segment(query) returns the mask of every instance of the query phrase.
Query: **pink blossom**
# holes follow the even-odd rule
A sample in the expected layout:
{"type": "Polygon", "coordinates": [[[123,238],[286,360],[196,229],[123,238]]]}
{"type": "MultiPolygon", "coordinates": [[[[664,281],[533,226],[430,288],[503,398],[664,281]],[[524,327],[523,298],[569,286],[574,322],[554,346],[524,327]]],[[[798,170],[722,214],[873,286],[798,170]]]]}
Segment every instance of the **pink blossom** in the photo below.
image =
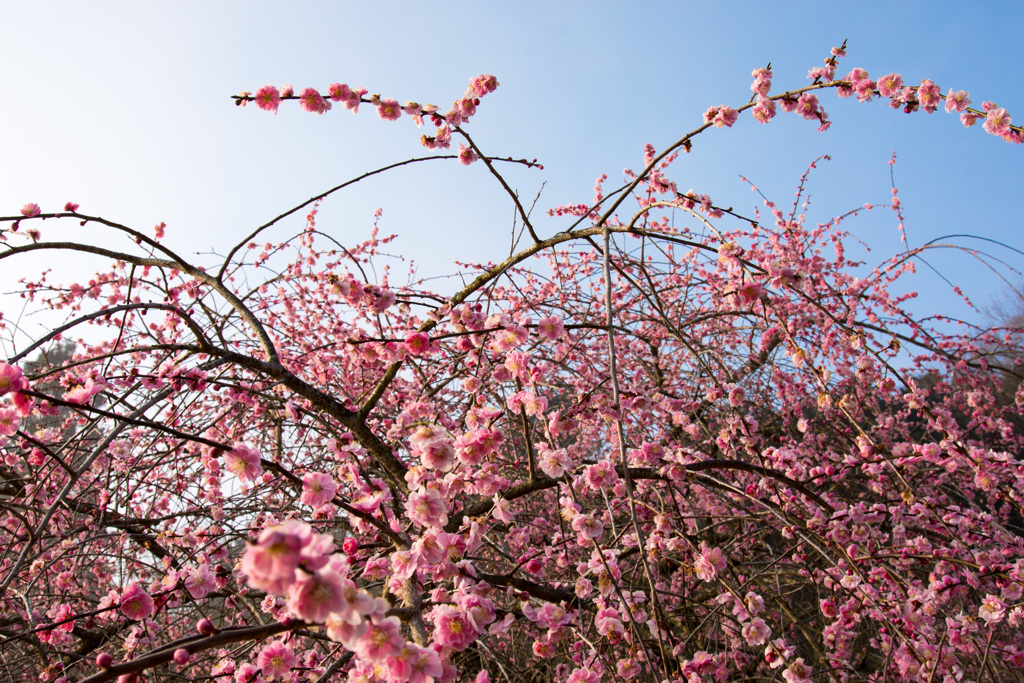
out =
{"type": "Polygon", "coordinates": [[[333,499],[338,487],[331,476],[324,473],[313,472],[306,474],[303,478],[303,490],[301,496],[301,502],[312,507],[318,507],[324,505],[333,499]]]}
{"type": "Polygon", "coordinates": [[[98,386],[90,376],[83,379],[78,379],[74,380],[74,385],[62,395],[63,400],[73,404],[84,405],[88,403],[93,395],[102,391],[102,386],[98,386]]]}
{"type": "Polygon", "coordinates": [[[595,672],[588,668],[575,668],[570,674],[566,680],[566,683],[600,683],[601,677],[595,672]]]}
{"type": "Polygon", "coordinates": [[[742,634],[745,640],[751,645],[756,646],[764,644],[771,635],[771,629],[762,618],[758,617],[743,626],[742,634]]]}
{"type": "Polygon", "coordinates": [[[488,74],[482,74],[470,80],[470,87],[475,94],[480,97],[495,91],[499,84],[495,76],[488,74]]]}
{"type": "Polygon", "coordinates": [[[549,448],[542,451],[538,454],[538,465],[542,471],[550,477],[555,478],[561,477],[568,470],[572,468],[572,462],[565,449],[561,449],[553,450],[549,448]]]}
{"type": "Polygon", "coordinates": [[[431,349],[430,338],[426,333],[420,332],[416,332],[408,335],[404,341],[403,346],[408,353],[415,356],[421,356],[427,354],[431,349]]]}
{"type": "Polygon", "coordinates": [[[420,458],[425,466],[431,469],[445,471],[450,470],[455,459],[456,453],[454,446],[448,440],[437,440],[426,444],[417,450],[420,458]]]}
{"type": "Polygon", "coordinates": [[[410,520],[421,526],[428,526],[441,527],[447,524],[448,518],[444,502],[439,492],[431,487],[412,493],[407,500],[405,508],[410,520]]]}
{"type": "Polygon", "coordinates": [[[21,214],[26,217],[32,217],[40,215],[41,211],[40,206],[36,203],[26,203],[20,210],[21,214]]]}
{"type": "Polygon", "coordinates": [[[464,145],[460,142],[459,147],[458,156],[459,162],[463,165],[470,165],[479,158],[473,149],[464,145]]]}
{"type": "Polygon", "coordinates": [[[812,93],[803,93],[797,101],[796,110],[803,118],[810,120],[818,117],[818,110],[819,106],[817,97],[812,93]]]}
{"type": "Polygon", "coordinates": [[[472,622],[465,613],[458,609],[449,605],[440,605],[433,610],[435,626],[433,634],[435,642],[445,647],[449,647],[456,651],[465,650],[478,636],[477,630],[472,622]]]}
{"type": "Polygon", "coordinates": [[[1006,614],[1006,605],[998,596],[992,595],[987,595],[983,601],[979,610],[979,615],[987,624],[992,625],[997,624],[1003,620],[1006,614]]]}
{"type": "Polygon", "coordinates": [[[1002,136],[1010,131],[1011,118],[1004,108],[993,108],[988,111],[983,127],[988,133],[995,135],[1002,136]]]}
{"type": "Polygon", "coordinates": [[[281,94],[275,86],[265,85],[257,91],[254,97],[254,101],[259,108],[268,111],[277,112],[281,101],[281,94]]]}
{"type": "Polygon", "coordinates": [[[292,612],[305,621],[316,623],[323,623],[330,613],[343,613],[347,607],[347,601],[341,575],[329,569],[323,569],[312,574],[303,575],[301,579],[290,586],[288,604],[292,612]]]}
{"type": "Polygon", "coordinates": [[[76,203],[69,201],[64,205],[64,211],[69,212],[77,212],[80,205],[76,203]]]}
{"type": "Polygon", "coordinates": [[[207,564],[201,562],[191,570],[186,577],[184,583],[186,588],[193,599],[201,599],[206,597],[209,593],[215,589],[215,575],[207,564]]]}
{"type": "Polygon", "coordinates": [[[256,544],[249,545],[243,554],[241,568],[248,578],[248,583],[251,587],[281,595],[286,594],[290,586],[296,579],[296,570],[301,565],[311,572],[325,566],[333,549],[333,538],[325,534],[314,534],[309,524],[296,520],[289,520],[283,524],[267,528],[262,531],[256,544]]]}
{"type": "Polygon", "coordinates": [[[152,598],[136,583],[132,583],[124,592],[121,596],[120,601],[120,610],[123,615],[132,620],[136,621],[145,619],[153,615],[155,610],[152,598]]]}
{"type": "Polygon", "coordinates": [[[279,90],[279,94],[281,98],[290,97],[294,95],[294,88],[290,84],[286,84],[281,86],[279,90]]]}
{"type": "Polygon", "coordinates": [[[278,679],[286,677],[290,670],[299,664],[299,660],[294,654],[292,648],[281,641],[275,640],[261,650],[257,659],[257,663],[263,675],[272,679],[278,679]]]}
{"type": "Polygon", "coordinates": [[[955,92],[951,88],[946,95],[945,109],[947,113],[958,112],[964,112],[970,106],[971,102],[966,91],[962,90],[955,92]]]}
{"type": "Polygon", "coordinates": [[[938,86],[930,80],[924,79],[918,89],[917,94],[918,101],[923,111],[927,113],[933,113],[941,102],[941,93],[938,86]]]}
{"type": "Polygon", "coordinates": [[[738,117],[738,112],[734,109],[728,106],[720,107],[715,117],[714,124],[717,127],[731,127],[736,121],[738,117]]]}
{"type": "Polygon", "coordinates": [[[232,450],[223,454],[225,469],[234,474],[242,481],[256,481],[263,473],[260,453],[255,447],[246,442],[237,442],[232,450]]]}
{"type": "Polygon", "coordinates": [[[333,83],[328,88],[328,93],[331,99],[336,102],[349,99],[352,93],[347,84],[333,83]]]}
{"type": "Polygon", "coordinates": [[[757,103],[752,110],[752,115],[759,123],[764,124],[768,123],[776,114],[776,105],[775,101],[767,98],[762,97],[757,99],[757,103]]]}
{"type": "Polygon", "coordinates": [[[615,469],[614,463],[606,459],[585,468],[584,476],[587,483],[592,489],[611,489],[619,480],[619,476],[615,469]]]}
{"type": "Polygon", "coordinates": [[[727,565],[727,560],[721,549],[716,547],[712,548],[701,542],[700,547],[700,555],[694,560],[694,568],[696,576],[704,581],[711,581],[717,576],[719,572],[724,571],[727,565]]]}
{"type": "Polygon", "coordinates": [[[878,80],[877,85],[880,94],[885,97],[895,97],[899,92],[903,86],[903,81],[901,76],[895,73],[891,73],[878,80]]]}
{"type": "Polygon", "coordinates": [[[396,99],[381,99],[377,107],[378,116],[382,119],[390,121],[396,120],[401,116],[402,108],[396,99]]]}
{"type": "Polygon", "coordinates": [[[749,283],[741,287],[737,292],[737,300],[741,306],[749,306],[760,300],[763,289],[761,283],[749,283]]]}
{"type": "Polygon", "coordinates": [[[811,683],[811,679],[812,669],[804,663],[804,658],[797,658],[783,671],[782,676],[787,683],[811,683]]]}
{"type": "Polygon", "coordinates": [[[603,523],[592,515],[578,514],[572,521],[571,526],[577,532],[580,539],[598,539],[603,535],[604,527],[603,523]]]}
{"type": "Polygon", "coordinates": [[[21,417],[16,410],[4,408],[0,408],[0,435],[5,436],[13,436],[17,431],[20,423],[21,417]]]}
{"type": "Polygon", "coordinates": [[[300,107],[304,110],[311,113],[323,114],[331,108],[330,102],[326,101],[316,89],[306,87],[300,94],[300,107]]]}
{"type": "Polygon", "coordinates": [[[378,664],[382,664],[389,658],[399,653],[404,645],[405,641],[400,632],[400,621],[395,617],[386,617],[379,622],[369,624],[367,630],[359,640],[354,650],[362,659],[378,664]]]}
{"type": "Polygon", "coordinates": [[[981,115],[973,112],[967,111],[963,111],[960,116],[960,120],[964,127],[970,127],[974,125],[981,117],[981,115]]]}
{"type": "Polygon", "coordinates": [[[537,327],[538,334],[549,341],[556,341],[563,336],[565,331],[562,321],[558,318],[553,316],[545,317],[538,320],[537,327]]]}

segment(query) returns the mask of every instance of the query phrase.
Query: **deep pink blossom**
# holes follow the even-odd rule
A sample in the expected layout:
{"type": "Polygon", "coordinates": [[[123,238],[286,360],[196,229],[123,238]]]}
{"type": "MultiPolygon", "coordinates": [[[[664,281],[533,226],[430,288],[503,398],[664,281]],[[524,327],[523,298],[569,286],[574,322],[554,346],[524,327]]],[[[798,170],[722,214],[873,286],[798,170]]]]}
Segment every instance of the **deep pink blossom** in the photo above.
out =
{"type": "Polygon", "coordinates": [[[377,106],[377,112],[379,117],[384,120],[393,121],[398,119],[401,115],[402,109],[397,100],[387,98],[381,99],[377,106]]]}
{"type": "Polygon", "coordinates": [[[301,91],[299,96],[300,102],[300,107],[304,110],[311,113],[323,114],[331,108],[330,102],[325,100],[317,90],[307,87],[301,91]]]}
{"type": "Polygon", "coordinates": [[[458,158],[460,163],[468,166],[477,160],[478,156],[472,148],[468,147],[461,143],[459,145],[458,158]]]}
{"type": "Polygon", "coordinates": [[[269,85],[265,85],[257,91],[254,97],[254,101],[259,108],[268,111],[277,112],[281,101],[281,93],[276,87],[269,85]]]}
{"type": "Polygon", "coordinates": [[[123,615],[132,620],[138,621],[152,616],[155,610],[154,601],[137,583],[132,583],[122,594],[120,600],[120,610],[123,615]]]}
{"type": "Polygon", "coordinates": [[[283,679],[291,670],[299,664],[299,660],[294,654],[292,648],[281,641],[275,640],[261,650],[257,658],[257,663],[263,675],[271,679],[283,679]]]}
{"type": "Polygon", "coordinates": [[[421,356],[427,354],[430,350],[431,346],[429,337],[426,333],[420,332],[415,332],[408,335],[403,342],[403,346],[409,354],[416,356],[421,356]]]}

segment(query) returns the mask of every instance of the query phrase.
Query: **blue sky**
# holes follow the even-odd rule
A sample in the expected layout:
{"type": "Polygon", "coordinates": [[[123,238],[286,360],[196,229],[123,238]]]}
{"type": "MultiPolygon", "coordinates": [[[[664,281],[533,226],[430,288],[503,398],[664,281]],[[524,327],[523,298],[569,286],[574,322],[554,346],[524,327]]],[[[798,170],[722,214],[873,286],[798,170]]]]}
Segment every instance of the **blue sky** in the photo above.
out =
{"type": "MultiPolygon", "coordinates": [[[[8,3],[0,12],[6,32],[0,75],[6,94],[0,129],[5,162],[0,165],[0,214],[10,215],[31,200],[52,211],[73,199],[87,211],[146,230],[162,220],[168,224],[167,242],[184,253],[224,252],[253,227],[323,190],[368,170],[425,152],[409,118],[384,123],[368,109],[357,117],[339,108],[320,117],[286,105],[278,115],[233,106],[228,96],[269,83],[319,87],[338,81],[396,98],[448,105],[477,73],[494,73],[502,86],[486,100],[468,128],[487,154],[540,159],[546,170],[508,169],[509,183],[531,200],[545,182],[539,208],[589,200],[596,176],[620,177],[623,168],[640,168],[645,142],[661,149],[698,124],[708,105],[744,103],[750,96],[751,69],[773,63],[775,92],[806,85],[806,71],[821,64],[832,46],[849,39],[840,74],[858,65],[877,77],[895,71],[912,84],[929,77],[943,89],[968,89],[975,104],[992,99],[1024,123],[1024,92],[1016,78],[1024,63],[1019,31],[1024,12],[1017,3],[913,2],[444,2],[247,2],[70,2],[8,3]]],[[[943,113],[904,115],[879,103],[861,104],[826,93],[821,97],[835,124],[826,134],[791,114],[762,127],[745,114],[733,129],[704,133],[672,174],[680,187],[710,193],[718,203],[750,212],[759,200],[737,177],[744,174],[781,205],[789,203],[801,172],[819,155],[833,157],[812,176],[810,219],[819,222],[867,202],[889,199],[889,159],[893,151],[911,246],[949,233],[970,233],[1024,248],[1020,225],[1023,206],[1021,150],[943,113]]],[[[382,232],[400,234],[391,252],[415,257],[421,276],[453,273],[455,261],[495,260],[507,253],[512,214],[508,201],[480,163],[465,169],[452,161],[398,171],[339,194],[323,206],[319,226],[344,243],[362,240],[369,232],[375,207],[383,207],[382,232]]],[[[1002,292],[1003,283],[958,252],[934,253],[932,263],[984,305],[1002,292]]],[[[892,212],[875,212],[850,225],[878,262],[900,248],[892,212]]],[[[0,269],[3,291],[34,268],[53,267],[52,281],[69,282],[104,263],[48,259],[0,269]]],[[[941,279],[922,275],[920,308],[978,318],[956,304],[941,279]]],[[[1003,248],[984,246],[1019,267],[1023,260],[1003,248]]],[[[557,232],[563,223],[541,220],[542,234],[557,232]]],[[[302,225],[299,218],[274,235],[283,238],[302,225]]],[[[50,238],[75,232],[45,224],[50,238]]],[[[0,300],[9,319],[17,302],[0,300]]]]}

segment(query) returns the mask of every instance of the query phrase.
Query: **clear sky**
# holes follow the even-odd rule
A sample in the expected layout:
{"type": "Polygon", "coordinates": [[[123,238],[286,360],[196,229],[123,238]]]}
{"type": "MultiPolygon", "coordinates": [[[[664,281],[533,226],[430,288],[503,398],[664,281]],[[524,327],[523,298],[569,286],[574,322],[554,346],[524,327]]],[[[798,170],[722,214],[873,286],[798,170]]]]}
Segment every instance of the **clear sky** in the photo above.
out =
{"type": "MultiPolygon", "coordinates": [[[[278,115],[233,106],[228,96],[268,84],[318,87],[338,81],[396,98],[449,105],[478,73],[494,73],[502,86],[487,98],[468,128],[487,154],[540,159],[545,170],[508,169],[509,182],[531,201],[543,184],[539,208],[590,200],[595,177],[641,166],[645,142],[661,149],[700,123],[702,111],[714,104],[740,105],[750,97],[751,69],[773,63],[775,93],[807,84],[806,71],[821,64],[832,46],[849,39],[840,74],[860,65],[876,78],[897,71],[909,85],[929,77],[942,88],[967,89],[976,105],[992,99],[1024,123],[1024,93],[1017,78],[1024,63],[1024,44],[1019,37],[1024,5],[1012,2],[616,2],[590,1],[444,2],[245,2],[5,2],[0,9],[5,34],[0,72],[6,98],[0,114],[0,215],[11,215],[30,200],[51,212],[73,199],[87,211],[149,231],[160,220],[168,223],[167,242],[184,253],[224,252],[252,228],[314,194],[370,169],[424,153],[410,118],[385,123],[368,110],[356,116],[339,108],[320,117],[286,105],[278,115]]],[[[743,174],[780,205],[789,202],[803,168],[821,154],[833,157],[812,176],[809,219],[818,223],[866,202],[887,202],[891,153],[912,247],[949,233],[969,233],[1022,247],[1022,150],[976,129],[964,130],[953,115],[894,112],[881,102],[861,104],[826,93],[821,97],[835,124],[826,134],[790,113],[763,127],[745,114],[732,130],[708,131],[673,171],[679,187],[710,193],[717,203],[750,212],[759,200],[737,177],[743,174]]],[[[455,261],[496,260],[508,251],[511,205],[481,164],[464,168],[453,162],[402,170],[348,190],[325,203],[318,226],[344,243],[365,239],[376,207],[383,207],[382,232],[400,234],[391,252],[416,258],[421,276],[453,273],[455,261]]],[[[1001,283],[958,251],[933,255],[933,264],[985,305],[1000,293],[1001,283]]],[[[876,212],[849,226],[880,261],[900,248],[892,212],[876,212]]],[[[922,307],[967,316],[940,279],[921,277],[922,307]]],[[[49,260],[23,266],[55,268],[50,280],[67,282],[105,264],[49,260]]],[[[23,272],[5,262],[0,279],[5,292],[23,272]]],[[[1024,261],[1004,248],[974,243],[1020,267],[1024,261]]],[[[560,231],[564,223],[544,219],[538,228],[544,235],[560,231]]],[[[299,218],[275,233],[281,239],[300,228],[299,218]]],[[[0,301],[7,319],[17,314],[10,299],[0,301]]]]}

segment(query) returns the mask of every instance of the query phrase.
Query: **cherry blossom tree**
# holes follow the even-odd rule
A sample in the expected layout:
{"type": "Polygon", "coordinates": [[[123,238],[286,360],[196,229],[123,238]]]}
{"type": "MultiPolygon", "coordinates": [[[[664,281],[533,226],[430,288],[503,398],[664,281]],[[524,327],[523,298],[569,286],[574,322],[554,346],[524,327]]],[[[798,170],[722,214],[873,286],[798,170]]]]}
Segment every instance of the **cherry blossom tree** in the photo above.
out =
{"type": "Polygon", "coordinates": [[[336,83],[323,89],[265,86],[234,99],[266,111],[294,104],[319,115],[338,107],[423,126],[427,156],[369,171],[255,228],[221,257],[186,258],[163,244],[164,224],[148,231],[93,214],[71,201],[58,212],[29,203],[3,224],[1,261],[55,250],[95,259],[99,272],[86,283],[23,282],[26,303],[63,316],[63,322],[1,362],[0,657],[10,680],[78,681],[619,681],[905,681],[1020,680],[1024,656],[1024,467],[1017,458],[1024,440],[1011,419],[1024,399],[998,400],[1007,368],[989,362],[1011,349],[1015,335],[1001,330],[956,333],[914,314],[898,291],[922,250],[909,248],[872,268],[846,256],[847,224],[864,210],[886,210],[902,230],[899,196],[812,224],[800,209],[815,163],[802,180],[792,207],[769,200],[752,216],[672,181],[672,163],[712,129],[730,128],[743,115],[763,124],[791,111],[822,132],[831,125],[818,94],[827,91],[920,115],[941,109],[1016,144],[1023,138],[1004,109],[927,81],[908,86],[895,72],[874,80],[861,68],[839,75],[844,44],[798,89],[773,94],[771,68],[756,68],[750,101],[708,108],[700,125],[664,148],[646,147],[641,166],[617,182],[598,178],[593,198],[535,215],[502,175],[509,164],[539,169],[537,160],[492,157],[467,127],[498,79],[480,75],[450,108],[400,101],[336,83]],[[365,241],[345,244],[316,222],[319,203],[393,167],[437,160],[487,168],[516,210],[517,251],[499,261],[463,268],[464,285],[454,292],[433,292],[423,283],[398,284],[381,263],[380,211],[365,241]],[[53,223],[78,222],[108,231],[102,243],[48,239],[53,223]],[[305,214],[305,227],[289,235],[287,218],[305,214]]]}

